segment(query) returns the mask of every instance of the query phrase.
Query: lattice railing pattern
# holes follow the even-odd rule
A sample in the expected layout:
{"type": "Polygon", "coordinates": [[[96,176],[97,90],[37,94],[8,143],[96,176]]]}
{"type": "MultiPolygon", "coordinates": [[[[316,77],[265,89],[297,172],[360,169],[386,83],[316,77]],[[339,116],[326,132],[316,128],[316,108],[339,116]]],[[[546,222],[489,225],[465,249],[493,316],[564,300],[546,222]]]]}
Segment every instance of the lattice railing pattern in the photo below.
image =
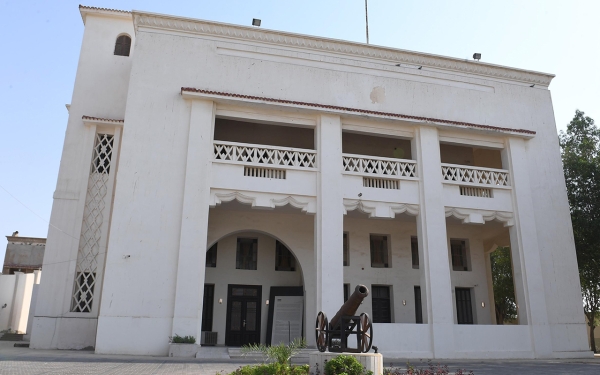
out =
{"type": "Polygon", "coordinates": [[[96,134],[89,178],[77,259],[75,280],[72,298],[71,312],[91,312],[98,267],[98,257],[100,253],[101,229],[103,222],[103,212],[106,206],[106,200],[111,160],[113,151],[113,136],[105,134],[96,134]]]}
{"type": "Polygon", "coordinates": [[[273,146],[257,145],[218,141],[214,141],[214,158],[217,160],[254,164],[278,166],[305,168],[316,168],[316,151],[312,150],[288,148],[273,146]]]}
{"type": "Polygon", "coordinates": [[[507,170],[485,168],[481,167],[475,167],[446,164],[442,164],[441,168],[443,180],[447,181],[463,183],[469,183],[482,185],[499,186],[510,186],[509,175],[507,170]]]}
{"type": "Polygon", "coordinates": [[[416,161],[411,160],[387,158],[370,156],[365,156],[349,154],[342,154],[344,172],[352,172],[369,175],[396,177],[417,177],[417,166],[416,161]]]}

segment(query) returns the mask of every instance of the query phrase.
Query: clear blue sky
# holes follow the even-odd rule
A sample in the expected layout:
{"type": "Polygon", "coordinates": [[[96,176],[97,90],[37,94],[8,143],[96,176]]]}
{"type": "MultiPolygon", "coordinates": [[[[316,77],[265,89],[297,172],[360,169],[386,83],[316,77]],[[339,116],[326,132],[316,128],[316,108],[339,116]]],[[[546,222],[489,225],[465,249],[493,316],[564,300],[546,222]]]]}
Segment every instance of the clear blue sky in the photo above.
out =
{"type": "MultiPolygon", "coordinates": [[[[476,52],[480,52],[484,62],[557,74],[550,87],[558,129],[564,129],[577,108],[600,122],[600,30],[597,25],[600,14],[600,1],[592,0],[474,0],[369,0],[370,43],[379,45],[468,59],[476,52]]],[[[17,229],[22,236],[46,237],[67,120],[66,103],[70,103],[84,26],[78,11],[78,1],[55,1],[0,0],[0,181],[0,236],[9,235],[17,229]],[[39,217],[17,202],[2,188],[6,189],[39,217]]],[[[133,9],[245,25],[249,25],[253,17],[262,19],[262,28],[364,42],[364,0],[315,0],[257,1],[249,0],[189,1],[167,0],[123,1],[91,0],[83,5],[129,10],[133,9]]],[[[0,237],[0,262],[4,257],[6,238],[0,237]]],[[[78,238],[80,233],[71,233],[78,238]]]]}

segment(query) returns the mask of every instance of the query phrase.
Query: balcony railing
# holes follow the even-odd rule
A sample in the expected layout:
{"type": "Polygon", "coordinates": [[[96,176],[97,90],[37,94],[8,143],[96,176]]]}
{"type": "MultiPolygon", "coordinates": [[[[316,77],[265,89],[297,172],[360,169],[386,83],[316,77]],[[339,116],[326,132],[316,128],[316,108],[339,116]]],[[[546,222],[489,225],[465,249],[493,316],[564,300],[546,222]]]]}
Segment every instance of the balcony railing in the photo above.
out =
{"type": "Polygon", "coordinates": [[[441,169],[444,182],[458,183],[462,185],[474,185],[492,187],[510,187],[509,174],[508,170],[496,169],[449,164],[442,164],[441,169]]]}
{"type": "Polygon", "coordinates": [[[225,161],[238,164],[245,164],[265,166],[306,169],[316,169],[316,150],[288,148],[284,147],[249,144],[220,141],[214,141],[214,161],[225,161]]]}
{"type": "Polygon", "coordinates": [[[344,172],[369,176],[375,176],[397,178],[417,178],[416,161],[412,160],[387,158],[381,157],[369,156],[350,154],[343,154],[343,168],[344,172]]]}

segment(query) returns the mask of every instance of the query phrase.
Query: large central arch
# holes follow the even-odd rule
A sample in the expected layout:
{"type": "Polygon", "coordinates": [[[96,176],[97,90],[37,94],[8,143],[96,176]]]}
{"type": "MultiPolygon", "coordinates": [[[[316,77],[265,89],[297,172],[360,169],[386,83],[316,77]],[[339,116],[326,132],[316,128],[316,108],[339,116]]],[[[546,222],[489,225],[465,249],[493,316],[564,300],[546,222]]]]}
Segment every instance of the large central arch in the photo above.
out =
{"type": "MultiPolygon", "coordinates": [[[[302,336],[306,338],[310,345],[314,338],[307,333],[306,322],[314,321],[315,305],[313,268],[314,250],[313,230],[314,226],[312,216],[261,211],[234,211],[214,209],[210,213],[208,237],[206,249],[213,251],[216,243],[216,267],[206,267],[205,286],[204,312],[209,307],[212,299],[212,313],[213,319],[211,331],[217,332],[217,344],[237,346],[240,342],[232,337],[231,330],[240,330],[233,322],[238,322],[238,315],[242,309],[250,311],[252,317],[256,306],[259,311],[260,338],[259,342],[269,344],[271,340],[271,332],[275,302],[280,304],[287,302],[301,303],[303,307],[300,315],[302,336]],[[256,241],[256,269],[239,269],[236,258],[239,246],[245,246],[238,241],[256,241]],[[289,250],[295,260],[295,270],[280,271],[275,269],[276,252],[284,248],[289,250]],[[253,295],[245,299],[240,294],[253,295]],[[214,286],[212,295],[209,287],[214,286]],[[253,301],[258,301],[260,305],[256,305],[253,301]]],[[[242,324],[248,324],[249,328],[254,328],[253,324],[242,319],[242,324]]],[[[203,331],[207,327],[203,322],[203,331]]]]}

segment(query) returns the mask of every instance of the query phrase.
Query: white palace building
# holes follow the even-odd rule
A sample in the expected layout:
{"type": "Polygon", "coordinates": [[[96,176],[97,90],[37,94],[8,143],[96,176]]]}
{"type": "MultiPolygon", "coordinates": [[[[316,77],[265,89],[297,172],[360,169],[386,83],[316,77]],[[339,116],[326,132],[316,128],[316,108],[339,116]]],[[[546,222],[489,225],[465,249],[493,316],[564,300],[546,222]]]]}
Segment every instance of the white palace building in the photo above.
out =
{"type": "Polygon", "coordinates": [[[371,290],[358,312],[367,312],[373,321],[374,343],[385,356],[399,358],[559,358],[591,356],[587,340],[574,244],[549,85],[554,75],[459,59],[346,41],[135,11],[131,12],[79,6],[85,27],[56,188],[30,347],[72,349],[94,347],[97,353],[168,355],[170,335],[195,336],[199,344],[236,347],[248,343],[275,343],[300,334],[314,348],[316,314],[322,310],[331,318],[358,283],[371,290]],[[498,247],[510,247],[517,317],[501,325],[496,315],[490,256],[498,247]]]}

